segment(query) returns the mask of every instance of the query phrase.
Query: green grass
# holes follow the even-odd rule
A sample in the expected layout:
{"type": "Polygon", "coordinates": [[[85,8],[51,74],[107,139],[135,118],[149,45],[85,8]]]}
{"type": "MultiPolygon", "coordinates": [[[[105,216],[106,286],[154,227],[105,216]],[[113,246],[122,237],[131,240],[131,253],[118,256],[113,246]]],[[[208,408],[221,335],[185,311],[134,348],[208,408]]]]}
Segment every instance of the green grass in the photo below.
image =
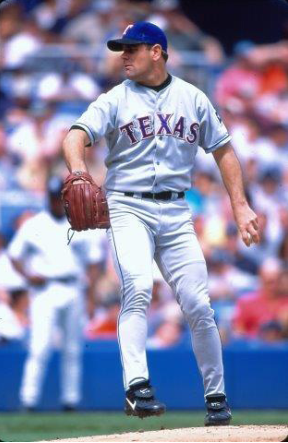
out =
{"type": "MultiPolygon", "coordinates": [[[[27,414],[5,413],[0,414],[0,439],[3,441],[35,441],[61,438],[118,433],[143,430],[151,430],[170,429],[184,427],[192,427],[203,426],[204,411],[193,411],[189,412],[168,412],[161,417],[149,418],[142,420],[132,417],[127,417],[122,413],[118,412],[72,413],[31,413],[27,414]]],[[[233,413],[233,425],[248,424],[288,424],[288,411],[276,411],[238,411],[233,413]]]]}

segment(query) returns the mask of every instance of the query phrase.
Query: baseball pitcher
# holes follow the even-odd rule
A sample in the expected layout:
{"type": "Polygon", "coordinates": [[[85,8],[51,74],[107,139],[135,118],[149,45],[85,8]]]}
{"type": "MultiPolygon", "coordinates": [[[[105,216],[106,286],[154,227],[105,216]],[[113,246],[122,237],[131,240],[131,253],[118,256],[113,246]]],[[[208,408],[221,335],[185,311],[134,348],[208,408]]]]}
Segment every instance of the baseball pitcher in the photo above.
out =
{"type": "Polygon", "coordinates": [[[249,207],[244,194],[241,170],[225,127],[206,95],[194,86],[168,73],[166,63],[168,57],[166,36],[160,28],[149,22],[138,22],[126,28],[121,39],[107,41],[109,50],[122,52],[121,57],[127,79],[94,101],[72,127],[65,139],[63,149],[67,165],[70,172],[69,185],[63,195],[66,211],[71,224],[77,229],[93,228],[100,216],[100,227],[103,227],[103,216],[107,217],[105,224],[114,253],[114,258],[122,289],[122,304],[118,325],[118,333],[126,397],[125,412],[129,415],[143,417],[163,414],[166,406],[156,398],[154,389],[151,385],[146,359],[147,309],[151,300],[152,284],[152,264],[155,259],[165,279],[172,288],[191,330],[192,345],[203,380],[207,412],[204,425],[226,425],[230,423],[231,415],[225,393],[220,339],[209,300],[206,263],[194,229],[189,208],[184,198],[184,192],[191,187],[191,176],[198,147],[213,155],[220,170],[230,198],[235,218],[244,243],[249,246],[251,242],[258,242],[257,216],[249,207]],[[103,135],[106,139],[109,150],[106,160],[107,172],[105,187],[108,209],[102,206],[100,212],[98,201],[103,205],[103,193],[99,199],[99,190],[89,175],[85,161],[85,150],[103,135]],[[87,187],[96,186],[93,198],[87,197],[83,189],[87,187]],[[78,210],[83,223],[77,224],[78,210]]]}

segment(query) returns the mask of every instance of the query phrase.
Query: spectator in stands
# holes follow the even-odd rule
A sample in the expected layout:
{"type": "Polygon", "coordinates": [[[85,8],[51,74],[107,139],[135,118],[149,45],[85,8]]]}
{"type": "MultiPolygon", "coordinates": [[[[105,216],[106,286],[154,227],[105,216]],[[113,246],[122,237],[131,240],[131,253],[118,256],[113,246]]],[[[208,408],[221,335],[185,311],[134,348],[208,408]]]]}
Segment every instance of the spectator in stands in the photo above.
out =
{"type": "MultiPolygon", "coordinates": [[[[98,0],[91,4],[89,8],[84,8],[76,14],[69,14],[69,20],[64,28],[62,33],[63,37],[77,43],[92,45],[96,49],[101,43],[106,42],[109,36],[115,29],[116,24],[115,21],[115,14],[117,16],[117,2],[114,0],[98,0]]],[[[76,5],[76,1],[73,1],[76,5]]]]}
{"type": "Polygon", "coordinates": [[[52,128],[48,125],[53,114],[53,109],[44,102],[39,101],[33,103],[30,108],[31,109],[26,110],[26,116],[23,116],[22,121],[19,122],[8,138],[8,144],[11,154],[17,157],[19,163],[29,162],[29,161],[34,160],[42,156],[45,151],[52,151],[51,145],[54,145],[55,141],[55,132],[53,133],[52,128]],[[54,136],[52,138],[52,132],[54,136]]]}
{"type": "Polygon", "coordinates": [[[9,153],[7,147],[8,142],[6,132],[3,125],[0,123],[0,190],[11,189],[15,183],[15,179],[16,167],[13,163],[13,159],[9,153]]]}
{"type": "Polygon", "coordinates": [[[224,249],[216,248],[213,251],[208,260],[209,278],[209,292],[212,303],[213,302],[221,300],[235,300],[240,297],[244,293],[256,289],[257,285],[257,279],[246,272],[237,268],[234,264],[234,256],[224,249]]]}
{"type": "Polygon", "coordinates": [[[180,343],[183,337],[183,333],[185,329],[183,322],[179,320],[172,319],[170,320],[164,320],[158,327],[155,331],[153,335],[147,339],[147,349],[161,349],[170,347],[176,345],[180,343]]]}
{"type": "Polygon", "coordinates": [[[19,31],[21,27],[21,23],[23,22],[22,11],[19,3],[14,2],[13,4],[6,4],[4,8],[1,9],[0,20],[0,44],[1,48],[0,61],[0,67],[3,68],[7,62],[7,46],[9,42],[19,31]]]}
{"type": "Polygon", "coordinates": [[[38,99],[50,102],[54,102],[87,101],[92,101],[96,99],[100,93],[100,89],[96,82],[90,76],[83,72],[71,72],[62,70],[62,72],[52,72],[44,75],[37,85],[37,90],[36,95],[38,99]]]}
{"type": "MultiPolygon", "coordinates": [[[[198,239],[200,244],[203,251],[204,256],[208,258],[210,255],[212,251],[211,252],[211,247],[206,237],[205,226],[205,221],[206,217],[201,213],[196,210],[192,212],[194,214],[193,218],[194,228],[198,239]]],[[[190,201],[187,202],[191,205],[190,201]]],[[[193,206],[192,209],[193,211],[193,206]]]]}
{"type": "Polygon", "coordinates": [[[281,124],[287,124],[287,116],[288,102],[287,98],[288,78],[288,53],[287,42],[283,41],[268,45],[261,45],[257,46],[251,42],[243,41],[237,44],[235,48],[235,57],[234,61],[231,65],[220,77],[216,85],[216,100],[221,107],[228,109],[234,114],[253,115],[266,124],[280,123],[281,124]]]}
{"type": "Polygon", "coordinates": [[[287,94],[288,86],[288,52],[287,41],[283,40],[273,44],[257,46],[253,51],[252,56],[255,64],[259,66],[261,70],[262,77],[260,95],[255,105],[256,112],[264,121],[279,124],[287,124],[288,122],[287,114],[288,106],[287,94]]]}
{"type": "MultiPolygon", "coordinates": [[[[258,290],[242,297],[237,301],[234,320],[233,321],[234,332],[236,337],[257,338],[265,338],[266,333],[270,340],[274,337],[279,337],[279,333],[278,329],[282,328],[281,323],[284,316],[287,320],[288,314],[288,288],[283,288],[284,269],[282,264],[279,260],[267,258],[260,268],[259,274],[260,280],[260,286],[258,290]]],[[[284,279],[287,283],[287,278],[284,279]]]]}
{"type": "Polygon", "coordinates": [[[252,265],[253,271],[257,270],[257,274],[259,272],[259,268],[267,257],[272,257],[277,258],[281,236],[281,226],[279,226],[277,219],[269,218],[269,209],[267,206],[265,210],[257,209],[259,227],[259,231],[260,240],[257,245],[251,245],[251,247],[244,249],[240,243],[239,247],[241,256],[246,260],[252,265]]]}
{"type": "Polygon", "coordinates": [[[288,265],[288,231],[284,231],[284,235],[282,241],[280,245],[279,252],[279,258],[284,262],[287,267],[288,265]]]}
{"type": "Polygon", "coordinates": [[[218,64],[224,62],[224,51],[219,41],[215,38],[206,34],[181,11],[179,0],[154,0],[152,3],[152,7],[154,12],[147,20],[159,25],[165,32],[170,45],[176,52],[181,51],[192,51],[202,55],[212,64],[218,64]]]}
{"type": "MultiPolygon", "coordinates": [[[[27,57],[37,52],[42,47],[44,38],[43,34],[36,24],[32,19],[23,20],[20,13],[12,18],[11,17],[5,18],[7,12],[6,10],[3,20],[9,21],[12,20],[11,27],[11,35],[7,35],[3,42],[3,53],[1,63],[3,69],[12,69],[19,68],[24,62],[27,57]]],[[[6,25],[5,21],[3,25],[6,25]]]]}
{"type": "Polygon", "coordinates": [[[285,194],[283,184],[283,178],[281,170],[278,168],[272,166],[265,169],[259,174],[258,182],[259,183],[250,188],[252,204],[258,212],[262,212],[266,214],[267,218],[267,221],[265,229],[265,237],[270,250],[269,255],[277,255],[277,251],[282,238],[281,215],[280,217],[281,208],[285,202],[285,194]]]}
{"type": "Polygon", "coordinates": [[[248,41],[242,41],[237,44],[234,49],[234,53],[235,57],[232,64],[227,68],[219,78],[216,85],[215,97],[218,104],[222,107],[228,107],[230,110],[240,112],[244,114],[252,110],[255,97],[259,94],[261,81],[261,74],[254,64],[251,54],[254,44],[248,41]]]}
{"type": "Polygon", "coordinates": [[[119,294],[109,294],[105,299],[97,309],[96,309],[93,317],[86,326],[84,333],[85,337],[91,340],[108,339],[117,339],[117,329],[118,317],[120,310],[120,299],[119,294]]]}
{"type": "Polygon", "coordinates": [[[257,274],[258,268],[254,260],[253,260],[248,256],[243,254],[240,245],[239,236],[237,228],[234,222],[229,222],[226,227],[224,248],[227,252],[231,258],[231,262],[238,270],[243,271],[250,274],[255,275],[257,274]]]}
{"type": "Polygon", "coordinates": [[[63,19],[67,16],[69,9],[69,2],[64,1],[60,0],[46,0],[35,7],[32,13],[39,27],[43,29],[55,32],[60,31],[63,19]]]}
{"type": "Polygon", "coordinates": [[[29,110],[22,117],[11,133],[8,138],[8,147],[11,154],[17,159],[18,167],[16,178],[20,187],[26,190],[41,194],[45,194],[45,188],[50,166],[53,161],[59,154],[64,135],[63,131],[63,127],[55,124],[53,107],[47,103],[42,101],[36,101],[31,106],[29,110]]]}
{"type": "Polygon", "coordinates": [[[233,145],[244,167],[249,160],[256,160],[259,168],[261,171],[265,168],[275,165],[277,168],[277,149],[271,139],[263,135],[263,131],[260,123],[254,116],[244,115],[235,118],[229,129],[230,129],[233,141],[233,145]]]}
{"type": "Polygon", "coordinates": [[[170,288],[163,278],[155,261],[153,264],[153,283],[152,300],[148,312],[148,335],[147,344],[148,348],[167,348],[179,344],[183,338],[183,334],[185,330],[183,315],[177,302],[176,301],[170,288]]]}
{"type": "Polygon", "coordinates": [[[288,184],[288,178],[287,174],[288,168],[288,128],[284,124],[276,123],[271,125],[268,129],[267,137],[271,142],[275,148],[275,156],[274,161],[284,175],[286,171],[286,184],[288,184]]]}
{"type": "MultiPolygon", "coordinates": [[[[51,30],[56,33],[59,33],[62,41],[70,41],[71,43],[70,37],[65,36],[65,31],[68,26],[82,14],[89,10],[91,1],[89,0],[69,0],[64,7],[64,4],[60,7],[64,9],[59,10],[57,15],[57,19],[53,26],[51,30]]],[[[62,1],[58,3],[63,3],[62,1]]]]}
{"type": "Polygon", "coordinates": [[[187,191],[186,196],[188,203],[192,208],[193,212],[198,211],[197,215],[198,221],[202,220],[201,225],[202,234],[201,235],[200,240],[204,247],[204,251],[209,258],[211,247],[218,247],[222,246],[225,238],[226,210],[227,204],[224,195],[224,187],[219,181],[216,175],[209,170],[202,168],[195,172],[195,179],[191,190],[187,191]]]}
{"type": "Polygon", "coordinates": [[[156,329],[163,320],[165,314],[164,312],[167,306],[169,311],[168,305],[173,306],[170,312],[174,311],[175,314],[178,318],[179,314],[179,307],[177,303],[174,304],[174,299],[173,294],[169,285],[165,281],[158,267],[154,261],[153,264],[153,285],[152,298],[151,303],[148,310],[148,335],[153,335],[156,329]]]}

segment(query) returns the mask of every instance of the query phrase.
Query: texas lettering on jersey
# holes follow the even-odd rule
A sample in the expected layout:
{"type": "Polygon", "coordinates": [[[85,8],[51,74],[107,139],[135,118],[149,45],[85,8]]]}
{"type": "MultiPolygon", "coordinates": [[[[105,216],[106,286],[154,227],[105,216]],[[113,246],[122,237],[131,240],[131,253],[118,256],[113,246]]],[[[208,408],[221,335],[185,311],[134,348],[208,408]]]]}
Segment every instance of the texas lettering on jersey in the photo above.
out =
{"type": "Polygon", "coordinates": [[[120,132],[128,137],[130,144],[133,145],[144,139],[147,139],[156,136],[171,136],[186,141],[190,144],[192,144],[196,141],[199,129],[199,124],[195,122],[187,125],[186,118],[182,116],[179,117],[176,122],[171,122],[173,114],[168,114],[156,113],[157,121],[153,122],[152,116],[147,115],[142,117],[139,117],[120,127],[120,132]],[[138,133],[140,137],[139,139],[138,133]]]}

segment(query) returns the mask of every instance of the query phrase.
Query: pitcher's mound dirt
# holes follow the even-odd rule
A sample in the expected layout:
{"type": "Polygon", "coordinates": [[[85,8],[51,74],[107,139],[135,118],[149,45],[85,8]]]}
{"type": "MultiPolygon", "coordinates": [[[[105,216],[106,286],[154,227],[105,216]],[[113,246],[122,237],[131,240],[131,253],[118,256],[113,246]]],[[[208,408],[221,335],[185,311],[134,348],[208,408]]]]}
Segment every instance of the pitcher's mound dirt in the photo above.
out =
{"type": "Polygon", "coordinates": [[[288,426],[276,425],[267,426],[269,425],[253,426],[236,426],[214,427],[201,427],[187,428],[168,430],[138,432],[108,435],[83,437],[57,440],[52,441],[79,442],[166,442],[275,442],[288,441],[288,426]]]}

